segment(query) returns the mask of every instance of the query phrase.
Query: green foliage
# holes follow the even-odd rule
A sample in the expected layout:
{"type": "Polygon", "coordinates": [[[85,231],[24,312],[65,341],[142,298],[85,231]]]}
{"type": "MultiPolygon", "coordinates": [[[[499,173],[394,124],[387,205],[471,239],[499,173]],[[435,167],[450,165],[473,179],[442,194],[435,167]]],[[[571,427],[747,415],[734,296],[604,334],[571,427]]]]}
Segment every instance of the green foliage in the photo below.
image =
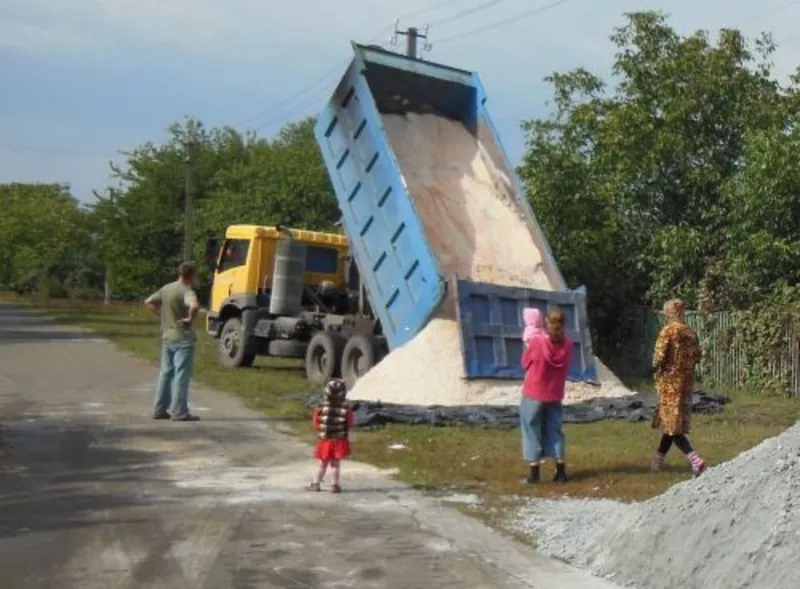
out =
{"type": "Polygon", "coordinates": [[[230,128],[206,129],[199,121],[190,120],[170,126],[168,140],[160,145],[149,143],[128,153],[125,165],[112,170],[119,184],[100,195],[94,209],[99,229],[98,241],[102,258],[109,268],[114,296],[125,299],[142,296],[173,277],[183,253],[185,186],[188,150],[193,149],[196,190],[194,225],[194,258],[202,264],[205,239],[209,236],[222,236],[227,226],[234,223],[269,224],[281,222],[294,226],[316,229],[330,228],[338,219],[338,209],[313,136],[313,119],[286,125],[273,140],[242,134],[230,128]]]}
{"type": "Polygon", "coordinates": [[[4,213],[0,216],[0,254],[3,259],[0,288],[22,292],[41,291],[43,295],[79,295],[87,290],[92,281],[88,274],[97,270],[97,265],[92,263],[90,253],[90,217],[69,193],[68,187],[55,184],[0,184],[0,205],[4,213]]]}
{"type": "Polygon", "coordinates": [[[104,189],[90,207],[81,208],[64,185],[0,185],[0,203],[5,213],[0,219],[0,254],[3,258],[0,279],[0,289],[41,292],[46,296],[67,296],[75,298],[96,298],[103,295],[106,277],[115,299],[139,298],[172,278],[183,256],[185,191],[188,155],[192,149],[196,197],[194,208],[194,258],[202,263],[206,236],[223,236],[228,224],[273,224],[279,222],[300,228],[331,229],[339,217],[338,208],[313,135],[313,118],[287,125],[271,140],[225,128],[206,129],[199,121],[191,119],[169,126],[167,140],[161,144],[149,142],[129,152],[123,165],[111,168],[114,184],[104,189]]]}
{"type": "Polygon", "coordinates": [[[551,75],[555,110],[548,118],[523,122],[528,147],[519,171],[536,214],[544,226],[566,279],[573,284],[585,284],[589,290],[591,315],[595,329],[606,337],[597,342],[602,351],[614,339],[620,314],[630,305],[659,303],[676,295],[709,311],[734,308],[770,307],[776,300],[769,297],[779,283],[796,284],[800,270],[800,198],[797,191],[798,107],[796,80],[784,88],[773,78],[769,59],[775,47],[767,35],[748,43],[737,30],[722,30],[715,40],[703,31],[680,37],[659,12],[626,14],[626,22],[610,37],[617,50],[613,70],[613,88],[585,69],[551,75]]]}
{"type": "MultiPolygon", "coordinates": [[[[784,286],[776,289],[761,304],[745,310],[737,311],[733,328],[723,332],[729,346],[739,345],[741,355],[748,360],[738,367],[737,381],[745,383],[747,388],[759,394],[770,395],[783,395],[800,392],[791,390],[792,380],[798,376],[792,373],[793,357],[797,356],[795,343],[800,335],[800,290],[797,286],[791,287],[784,286]]],[[[705,319],[713,321],[713,315],[705,319]]]]}
{"type": "Polygon", "coordinates": [[[339,217],[338,206],[334,196],[313,135],[313,119],[307,119],[298,123],[287,124],[273,141],[251,138],[241,145],[239,156],[231,165],[221,166],[213,176],[213,185],[207,192],[200,209],[200,227],[210,233],[220,233],[228,225],[236,223],[255,224],[272,224],[279,223],[311,229],[330,230],[339,217]]]}

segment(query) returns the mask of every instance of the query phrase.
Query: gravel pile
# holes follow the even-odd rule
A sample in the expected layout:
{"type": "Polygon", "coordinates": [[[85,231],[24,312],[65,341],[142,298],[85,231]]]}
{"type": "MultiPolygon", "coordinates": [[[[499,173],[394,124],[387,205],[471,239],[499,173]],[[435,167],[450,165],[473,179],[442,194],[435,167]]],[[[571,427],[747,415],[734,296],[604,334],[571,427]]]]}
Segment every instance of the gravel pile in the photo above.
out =
{"type": "Polygon", "coordinates": [[[609,524],[620,519],[631,509],[629,505],[610,500],[600,499],[564,499],[558,500],[538,499],[530,502],[518,511],[510,525],[516,531],[532,538],[539,552],[548,556],[559,558],[578,566],[586,566],[590,555],[586,547],[595,545],[609,524]],[[579,541],[574,537],[580,535],[579,541]]]}
{"type": "Polygon", "coordinates": [[[768,440],[728,462],[712,468],[699,478],[678,484],[662,495],[644,503],[630,506],[596,501],[562,501],[552,505],[538,501],[521,511],[515,527],[533,534],[541,552],[570,560],[579,565],[587,565],[597,574],[640,589],[796,589],[800,578],[800,422],[779,436],[768,440]]]}

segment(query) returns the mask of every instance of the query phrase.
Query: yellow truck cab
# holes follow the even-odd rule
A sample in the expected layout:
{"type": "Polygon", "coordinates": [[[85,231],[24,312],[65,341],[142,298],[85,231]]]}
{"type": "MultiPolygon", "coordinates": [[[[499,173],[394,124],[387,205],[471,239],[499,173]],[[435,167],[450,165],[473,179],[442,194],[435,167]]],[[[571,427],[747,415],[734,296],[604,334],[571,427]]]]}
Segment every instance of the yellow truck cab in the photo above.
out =
{"type": "Polygon", "coordinates": [[[304,358],[308,379],[319,385],[336,376],[343,376],[350,386],[388,352],[377,321],[373,317],[355,264],[349,254],[348,241],[345,235],[288,228],[281,226],[234,225],[227,228],[224,241],[208,240],[207,253],[212,270],[212,281],[207,322],[207,332],[219,340],[218,355],[220,363],[226,367],[250,366],[258,354],[289,358],[304,358]]]}

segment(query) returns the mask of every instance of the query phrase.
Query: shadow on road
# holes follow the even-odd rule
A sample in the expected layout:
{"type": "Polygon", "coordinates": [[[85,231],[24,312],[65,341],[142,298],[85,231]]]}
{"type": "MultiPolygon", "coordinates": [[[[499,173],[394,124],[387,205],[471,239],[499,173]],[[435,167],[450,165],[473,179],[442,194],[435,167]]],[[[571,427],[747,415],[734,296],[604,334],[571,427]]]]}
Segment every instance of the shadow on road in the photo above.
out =
{"type": "MultiPolygon", "coordinates": [[[[0,456],[0,539],[22,535],[35,531],[48,531],[87,527],[116,520],[131,524],[133,515],[128,508],[171,501],[169,497],[155,498],[147,492],[164,485],[169,473],[164,470],[163,461],[170,458],[169,447],[177,447],[193,434],[189,428],[197,425],[166,422],[137,428],[111,427],[90,423],[66,422],[33,414],[27,414],[14,421],[7,421],[3,427],[3,452],[0,456]],[[164,450],[146,451],[125,446],[133,435],[144,445],[155,442],[154,446],[164,450]]],[[[252,443],[256,437],[232,422],[230,426],[215,427],[214,438],[219,436],[232,445],[252,443]]],[[[204,430],[201,437],[208,437],[204,430]]]]}
{"type": "Polygon", "coordinates": [[[116,337],[153,339],[154,335],[147,333],[131,333],[123,331],[108,331],[102,334],[87,332],[72,332],[53,330],[34,331],[28,330],[11,330],[5,329],[0,331],[0,344],[62,342],[69,341],[77,343],[100,343],[116,337]]]}
{"type": "Polygon", "coordinates": [[[0,301],[0,317],[12,316],[17,317],[43,317],[31,309],[26,307],[13,305],[0,301]]]}
{"type": "Polygon", "coordinates": [[[38,343],[71,341],[80,342],[94,342],[103,341],[106,339],[94,333],[88,333],[74,332],[59,330],[42,330],[36,331],[28,329],[23,330],[3,329],[0,332],[0,345],[14,343],[24,343],[33,342],[38,343]]]}

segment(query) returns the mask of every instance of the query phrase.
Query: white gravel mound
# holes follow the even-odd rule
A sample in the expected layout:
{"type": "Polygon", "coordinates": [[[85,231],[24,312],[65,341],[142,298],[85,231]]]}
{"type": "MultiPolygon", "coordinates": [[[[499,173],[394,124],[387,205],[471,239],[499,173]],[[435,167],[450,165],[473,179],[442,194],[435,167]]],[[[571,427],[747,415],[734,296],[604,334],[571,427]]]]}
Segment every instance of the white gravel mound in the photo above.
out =
{"type": "Polygon", "coordinates": [[[799,423],[776,437],[768,440],[728,462],[712,468],[699,478],[680,483],[662,495],[646,502],[632,506],[596,501],[533,502],[521,511],[514,527],[533,534],[541,552],[569,560],[576,564],[590,566],[594,573],[643,589],[797,589],[800,576],[800,427],[799,423]]]}
{"type": "Polygon", "coordinates": [[[630,505],[603,499],[537,499],[531,501],[517,512],[509,525],[513,530],[528,536],[534,541],[539,552],[548,556],[559,558],[578,566],[587,566],[588,555],[586,548],[595,544],[610,522],[616,521],[630,510],[630,505]]]}

